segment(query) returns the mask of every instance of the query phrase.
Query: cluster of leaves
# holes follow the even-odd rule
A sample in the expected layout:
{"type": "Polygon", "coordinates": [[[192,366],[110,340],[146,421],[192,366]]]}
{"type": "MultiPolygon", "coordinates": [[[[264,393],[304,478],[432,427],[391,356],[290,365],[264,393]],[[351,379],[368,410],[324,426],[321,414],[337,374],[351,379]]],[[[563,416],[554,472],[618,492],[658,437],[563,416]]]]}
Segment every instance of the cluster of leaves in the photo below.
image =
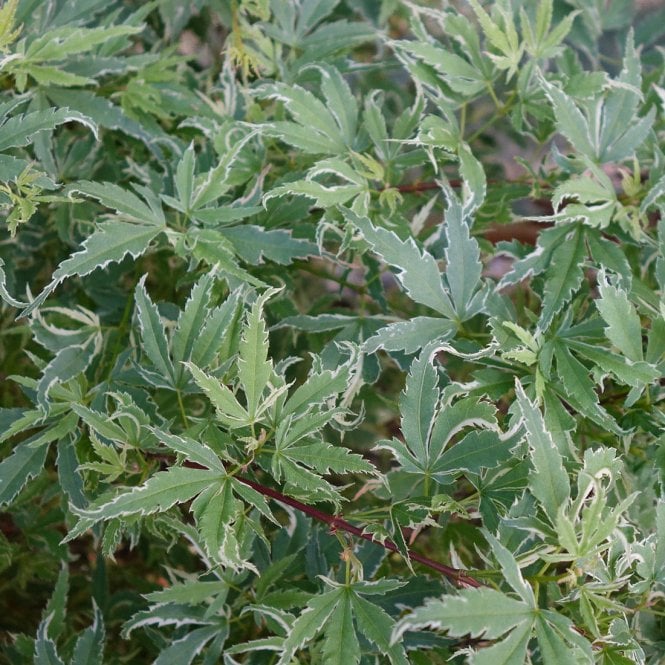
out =
{"type": "Polygon", "coordinates": [[[665,130],[665,12],[638,13],[630,0],[509,0],[436,3],[395,0],[153,0],[7,0],[0,9],[0,355],[0,613],[2,658],[18,663],[278,663],[539,665],[660,663],[665,651],[665,158],[660,146],[665,130]],[[538,233],[521,237],[525,217],[538,233]]]}

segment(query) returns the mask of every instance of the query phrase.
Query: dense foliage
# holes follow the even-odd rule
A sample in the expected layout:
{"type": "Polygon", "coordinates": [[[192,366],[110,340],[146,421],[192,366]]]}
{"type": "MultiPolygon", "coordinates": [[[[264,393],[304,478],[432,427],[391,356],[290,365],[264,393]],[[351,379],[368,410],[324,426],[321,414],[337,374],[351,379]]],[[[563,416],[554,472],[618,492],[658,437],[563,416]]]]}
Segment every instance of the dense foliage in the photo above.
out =
{"type": "Polygon", "coordinates": [[[665,653],[665,248],[664,61],[665,9],[640,10],[625,0],[463,0],[447,3],[398,0],[7,0],[0,10],[0,363],[0,657],[10,663],[275,663],[536,665],[660,663],[665,653]]]}

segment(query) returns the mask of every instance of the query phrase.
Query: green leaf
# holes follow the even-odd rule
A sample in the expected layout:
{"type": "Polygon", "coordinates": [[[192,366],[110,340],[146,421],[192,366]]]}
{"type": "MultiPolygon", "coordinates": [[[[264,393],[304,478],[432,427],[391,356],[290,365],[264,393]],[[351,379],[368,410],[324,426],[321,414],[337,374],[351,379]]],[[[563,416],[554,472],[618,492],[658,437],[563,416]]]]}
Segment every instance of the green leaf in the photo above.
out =
{"type": "Polygon", "coordinates": [[[448,188],[446,194],[448,204],[445,214],[445,229],[447,244],[445,252],[446,262],[446,277],[457,315],[460,319],[464,320],[472,298],[480,282],[482,267],[478,242],[470,236],[470,227],[460,202],[452,190],[448,188]]]}
{"type": "Polygon", "coordinates": [[[173,357],[175,362],[190,361],[195,346],[210,313],[209,302],[214,279],[213,275],[209,273],[202,276],[193,287],[184,308],[179,316],[172,340],[173,357]]]}
{"type": "Polygon", "coordinates": [[[98,350],[93,342],[82,345],[68,346],[59,351],[44,369],[37,387],[37,401],[47,412],[49,407],[48,400],[49,393],[55,384],[66,382],[82,373],[87,369],[98,350]]]}
{"type": "Polygon", "coordinates": [[[432,308],[447,318],[455,320],[455,310],[448,294],[443,285],[440,272],[434,257],[426,251],[420,252],[412,237],[403,242],[395,233],[382,228],[375,228],[367,218],[360,217],[345,209],[344,214],[351,223],[358,228],[377,254],[386,262],[399,270],[398,278],[408,294],[414,301],[432,308]]]}
{"type": "Polygon", "coordinates": [[[367,353],[373,353],[382,348],[388,351],[402,351],[408,354],[415,353],[432,342],[441,341],[447,341],[453,337],[457,329],[453,322],[446,319],[419,316],[406,321],[389,324],[381,329],[374,335],[365,341],[362,349],[367,353]]]}
{"type": "Polygon", "coordinates": [[[198,385],[206,394],[215,408],[217,412],[218,417],[230,427],[241,427],[249,424],[250,419],[249,415],[245,409],[239,402],[231,390],[217,379],[208,375],[191,363],[186,363],[186,365],[198,385]]]}
{"type": "Polygon", "coordinates": [[[64,279],[75,275],[84,276],[99,268],[104,268],[110,263],[119,262],[128,255],[136,258],[147,250],[152,240],[158,236],[162,229],[155,227],[117,221],[103,222],[83,243],[83,248],[61,263],[53,274],[51,283],[43,290],[41,294],[22,311],[21,315],[25,317],[32,313],[64,279]]]}
{"type": "Polygon", "coordinates": [[[285,454],[292,460],[303,464],[322,474],[337,473],[364,473],[375,474],[376,470],[372,464],[357,454],[353,454],[346,448],[334,446],[328,443],[313,443],[313,444],[290,447],[285,454]]]}
{"type": "Polygon", "coordinates": [[[76,514],[85,520],[89,520],[93,523],[126,515],[147,515],[167,510],[176,504],[186,502],[212,485],[220,484],[224,481],[225,475],[216,470],[204,470],[181,467],[173,467],[167,471],[156,473],[143,484],[121,494],[110,500],[101,499],[93,503],[85,510],[76,510],[76,514]]]}
{"type": "Polygon", "coordinates": [[[357,665],[360,660],[360,648],[353,623],[351,593],[346,589],[342,594],[334,610],[326,622],[325,627],[322,654],[323,662],[330,665],[357,665]]]}
{"type": "Polygon", "coordinates": [[[437,374],[432,364],[432,358],[434,351],[431,347],[426,347],[412,364],[406,382],[406,387],[400,398],[401,426],[405,441],[422,467],[427,468],[430,462],[429,453],[430,432],[439,400],[439,395],[437,374]]]}
{"type": "MultiPolygon", "coordinates": [[[[382,654],[388,656],[392,665],[407,665],[408,661],[402,644],[391,645],[390,641],[391,635],[395,622],[383,609],[361,597],[356,593],[352,593],[351,598],[354,614],[359,631],[379,649],[382,654]]],[[[363,589],[358,589],[359,593],[363,593],[363,589]]]]}
{"type": "Polygon", "coordinates": [[[224,230],[225,236],[233,246],[237,254],[245,261],[254,265],[261,264],[266,259],[282,265],[288,265],[296,259],[301,259],[311,256],[317,256],[320,252],[315,244],[306,240],[293,238],[289,230],[268,230],[252,225],[244,225],[224,230]]]}
{"type": "Polygon", "coordinates": [[[306,381],[291,394],[282,411],[282,416],[287,416],[291,414],[298,415],[303,413],[318,405],[325,404],[330,398],[340,394],[347,389],[350,376],[349,367],[345,364],[334,370],[326,370],[308,375],[306,381]]]}
{"type": "Polygon", "coordinates": [[[418,629],[427,626],[445,630],[452,636],[460,637],[466,635],[495,640],[514,628],[532,624],[535,618],[533,609],[520,600],[516,600],[498,591],[488,588],[481,588],[472,590],[464,590],[456,596],[446,596],[445,600],[431,600],[424,606],[418,608],[398,622],[393,633],[392,642],[396,643],[406,631],[418,629]]]}
{"type": "Polygon", "coordinates": [[[546,278],[543,295],[542,308],[538,327],[542,332],[548,329],[554,317],[570,300],[580,286],[584,277],[583,268],[583,262],[586,256],[585,252],[584,237],[580,229],[576,226],[563,240],[561,244],[552,252],[551,261],[546,273],[546,278]]]}
{"type": "Polygon", "coordinates": [[[599,290],[600,298],[596,299],[595,304],[606,324],[605,333],[608,339],[630,360],[637,362],[643,360],[642,329],[639,317],[635,309],[624,290],[614,285],[607,278],[602,272],[599,276],[599,290]]]}
{"type": "Polygon", "coordinates": [[[262,396],[273,372],[272,363],[268,358],[268,335],[263,315],[263,309],[265,304],[279,289],[270,288],[257,298],[247,315],[239,347],[238,376],[247,400],[247,411],[250,422],[254,422],[262,396]]]}
{"type": "Polygon", "coordinates": [[[295,122],[278,121],[264,125],[264,132],[277,137],[303,151],[312,154],[337,154],[345,152],[347,144],[341,129],[334,116],[322,101],[310,92],[297,85],[290,86],[284,83],[275,83],[262,86],[258,92],[260,98],[277,100],[283,103],[295,122]]]}
{"type": "Polygon", "coordinates": [[[569,340],[568,345],[575,351],[597,365],[605,372],[611,373],[620,381],[634,387],[641,387],[654,381],[662,375],[657,368],[643,361],[636,362],[601,347],[595,346],[574,340],[569,340]]]}
{"type": "Polygon", "coordinates": [[[305,609],[295,622],[283,645],[283,650],[277,665],[288,665],[297,651],[310,641],[321,631],[336,607],[341,597],[344,593],[344,589],[336,589],[312,598],[305,609]]]}
{"type": "Polygon", "coordinates": [[[176,452],[185,456],[185,459],[195,462],[209,469],[224,473],[225,469],[217,454],[211,449],[202,443],[185,436],[180,436],[172,434],[158,428],[151,427],[147,428],[165,445],[176,452]]]}
{"type": "Polygon", "coordinates": [[[621,430],[604,408],[600,406],[593,381],[589,378],[589,371],[570,352],[568,348],[560,343],[554,345],[555,356],[557,361],[557,373],[562,382],[567,400],[573,407],[583,415],[616,434],[621,434],[621,430]]]}
{"type": "Polygon", "coordinates": [[[570,497],[570,484],[567,472],[564,468],[561,455],[551,435],[546,428],[541,412],[527,397],[521,384],[517,379],[515,385],[518,408],[523,419],[525,429],[533,466],[533,471],[529,477],[529,489],[538,500],[552,523],[554,523],[560,506],[566,504],[570,497]]]}
{"type": "Polygon", "coordinates": [[[145,201],[130,191],[112,183],[107,182],[80,181],[67,188],[67,192],[70,196],[76,194],[82,194],[98,201],[103,205],[114,210],[118,219],[156,227],[164,227],[166,223],[164,215],[158,201],[144,187],[139,190],[146,195],[145,201]]]}
{"type": "Polygon", "coordinates": [[[142,350],[162,377],[171,385],[175,385],[176,379],[174,366],[169,354],[168,345],[165,329],[156,306],[151,300],[144,285],[148,275],[146,273],[139,281],[135,289],[134,295],[142,342],[142,350]]]}
{"type": "Polygon", "coordinates": [[[43,131],[50,131],[63,124],[70,122],[77,122],[89,127],[97,138],[97,126],[89,117],[67,108],[52,108],[9,118],[0,125],[0,150],[25,146],[33,142],[36,134],[43,131]]]}
{"type": "Polygon", "coordinates": [[[76,642],[70,665],[94,665],[103,660],[105,636],[105,631],[103,617],[101,611],[93,599],[93,623],[80,634],[76,642]]]}
{"type": "Polygon", "coordinates": [[[205,645],[220,634],[220,626],[218,625],[200,627],[188,632],[184,637],[175,640],[166,648],[161,651],[159,657],[154,661],[154,665],[169,665],[173,663],[178,663],[184,665],[189,665],[202,651],[205,645]]]}
{"type": "Polygon", "coordinates": [[[438,474],[455,474],[460,472],[471,473],[478,473],[481,469],[494,467],[511,457],[511,448],[515,447],[515,442],[501,437],[497,432],[485,430],[486,431],[473,431],[467,434],[463,439],[446,450],[437,461],[431,472],[438,474]]]}
{"type": "Polygon", "coordinates": [[[18,444],[14,449],[11,454],[0,463],[0,505],[11,503],[16,496],[30,479],[40,474],[44,466],[48,450],[47,446],[32,447],[29,441],[18,444]]]}
{"type": "Polygon", "coordinates": [[[113,26],[102,26],[94,28],[79,28],[67,26],[56,28],[45,33],[31,42],[25,53],[26,59],[32,62],[42,62],[52,60],[59,60],[72,55],[89,51],[96,46],[117,37],[133,35],[141,32],[142,28],[129,25],[117,25],[113,26]]]}

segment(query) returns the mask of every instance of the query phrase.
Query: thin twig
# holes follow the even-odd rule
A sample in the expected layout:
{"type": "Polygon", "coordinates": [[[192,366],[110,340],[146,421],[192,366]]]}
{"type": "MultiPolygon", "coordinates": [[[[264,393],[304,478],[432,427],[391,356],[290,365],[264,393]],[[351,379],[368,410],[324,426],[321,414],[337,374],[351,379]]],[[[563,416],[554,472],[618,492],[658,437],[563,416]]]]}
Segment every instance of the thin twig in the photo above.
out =
{"type": "MultiPolygon", "coordinates": [[[[341,530],[385,548],[391,551],[399,553],[399,548],[392,542],[388,540],[380,541],[374,540],[371,534],[364,533],[362,529],[351,524],[345,520],[319,510],[283,494],[278,491],[246,478],[235,476],[236,479],[264,495],[300,511],[317,520],[327,524],[334,530],[341,530]]],[[[472,587],[477,588],[485,586],[463,570],[448,566],[428,558],[409,549],[408,554],[410,559],[428,567],[440,573],[460,587],[472,587]]]]}

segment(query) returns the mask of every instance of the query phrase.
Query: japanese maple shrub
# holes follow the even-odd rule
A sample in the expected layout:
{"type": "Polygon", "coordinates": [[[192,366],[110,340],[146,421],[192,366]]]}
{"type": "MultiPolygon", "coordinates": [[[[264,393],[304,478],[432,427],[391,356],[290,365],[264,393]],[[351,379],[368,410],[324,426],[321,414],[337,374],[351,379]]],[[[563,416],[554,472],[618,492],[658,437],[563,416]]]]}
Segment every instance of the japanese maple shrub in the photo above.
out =
{"type": "Polygon", "coordinates": [[[0,471],[0,659],[7,663],[330,664],[620,665],[661,663],[665,653],[665,394],[665,203],[663,9],[599,0],[430,1],[352,0],[7,0],[0,9],[0,471]]]}

